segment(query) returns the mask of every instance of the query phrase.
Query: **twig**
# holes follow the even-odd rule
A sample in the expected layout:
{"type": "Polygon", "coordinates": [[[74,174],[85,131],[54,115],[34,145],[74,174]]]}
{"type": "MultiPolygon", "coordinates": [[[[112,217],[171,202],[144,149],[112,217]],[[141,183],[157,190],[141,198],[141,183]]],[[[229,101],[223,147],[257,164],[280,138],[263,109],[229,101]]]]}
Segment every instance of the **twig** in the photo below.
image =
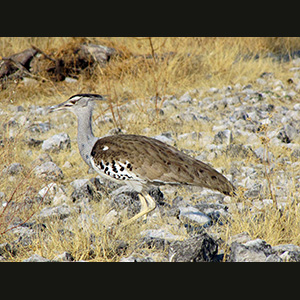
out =
{"type": "Polygon", "coordinates": [[[18,69],[31,77],[35,77],[19,62],[18,62],[12,58],[10,57],[7,58],[3,57],[2,60],[8,61],[14,64],[18,69]]]}
{"type": "Polygon", "coordinates": [[[39,53],[43,55],[44,55],[44,57],[54,62],[56,62],[56,60],[51,57],[41,50],[35,46],[33,45],[30,46],[39,53]]]}
{"type": "MultiPolygon", "coordinates": [[[[0,223],[0,228],[1,228],[0,235],[2,235],[9,231],[10,231],[15,228],[21,226],[25,223],[36,213],[37,209],[33,210],[31,214],[27,217],[26,217],[24,221],[16,225],[9,228],[8,228],[10,223],[11,223],[17,213],[27,204],[21,202],[22,206],[21,206],[13,213],[11,217],[6,224],[0,223]],[[2,229],[1,227],[5,227],[2,229]]],[[[28,179],[34,170],[36,166],[33,166],[26,176],[21,180],[13,191],[8,200],[5,207],[4,208],[0,213],[0,221],[4,220],[5,216],[7,216],[7,215],[6,211],[12,202],[17,192],[28,179]]],[[[52,186],[49,186],[41,201],[39,203],[37,207],[38,209],[44,200],[51,187],[52,186]]],[[[27,191],[27,189],[25,193],[24,191],[24,195],[27,191]]],[[[29,207],[31,208],[33,204],[29,207]]]]}
{"type": "Polygon", "coordinates": [[[148,38],[150,45],[152,57],[154,60],[155,62],[155,51],[153,46],[152,39],[151,37],[148,38]]]}

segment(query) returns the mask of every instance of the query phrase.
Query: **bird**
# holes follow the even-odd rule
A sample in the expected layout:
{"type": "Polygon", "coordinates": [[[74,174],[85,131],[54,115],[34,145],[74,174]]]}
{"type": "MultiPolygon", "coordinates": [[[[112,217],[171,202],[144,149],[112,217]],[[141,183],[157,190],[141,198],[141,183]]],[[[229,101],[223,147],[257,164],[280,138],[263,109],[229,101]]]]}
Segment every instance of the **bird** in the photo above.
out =
{"type": "Polygon", "coordinates": [[[150,195],[148,191],[150,187],[164,185],[187,185],[204,187],[209,189],[219,191],[225,195],[234,196],[236,189],[228,179],[212,167],[180,151],[174,147],[156,139],[142,135],[128,134],[122,134],[99,137],[94,136],[92,128],[92,114],[96,102],[101,101],[106,101],[106,97],[98,94],[92,94],[77,94],[72,96],[64,102],[49,107],[49,113],[63,110],[72,112],[77,118],[77,141],[80,154],[82,158],[88,166],[92,168],[102,177],[121,184],[126,184],[133,190],[137,192],[141,205],[140,211],[130,219],[124,222],[124,226],[129,224],[143,216],[145,217],[156,208],[156,202],[150,195]]]}

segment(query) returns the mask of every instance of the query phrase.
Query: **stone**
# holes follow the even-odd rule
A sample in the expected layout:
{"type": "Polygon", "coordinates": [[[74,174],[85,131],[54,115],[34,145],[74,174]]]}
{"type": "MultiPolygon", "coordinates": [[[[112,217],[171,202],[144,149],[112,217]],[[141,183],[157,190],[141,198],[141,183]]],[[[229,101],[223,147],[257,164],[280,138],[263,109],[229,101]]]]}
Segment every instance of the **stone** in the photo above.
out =
{"type": "Polygon", "coordinates": [[[300,103],[298,103],[294,105],[293,109],[296,111],[300,111],[300,103]]]}
{"type": "Polygon", "coordinates": [[[64,204],[61,205],[53,207],[47,207],[43,208],[37,216],[38,219],[43,222],[44,221],[50,220],[53,219],[59,219],[61,220],[66,218],[70,216],[72,211],[70,207],[68,205],[64,204]]]}
{"type": "Polygon", "coordinates": [[[251,238],[248,232],[245,231],[230,237],[228,243],[229,245],[234,242],[237,242],[242,244],[247,242],[251,240],[251,238]]]}
{"type": "Polygon", "coordinates": [[[40,140],[33,138],[29,137],[31,138],[26,139],[25,142],[29,147],[37,147],[44,142],[42,141],[44,140],[40,140]]]}
{"type": "Polygon", "coordinates": [[[223,144],[230,145],[232,142],[233,138],[231,130],[222,130],[224,131],[220,131],[214,136],[214,140],[213,143],[218,144],[223,144]]]}
{"type": "Polygon", "coordinates": [[[236,158],[245,159],[249,157],[257,157],[257,156],[250,146],[245,146],[241,144],[231,144],[226,146],[226,157],[236,158]]]}
{"type": "Polygon", "coordinates": [[[146,236],[142,238],[140,243],[139,244],[139,248],[143,248],[159,250],[166,250],[170,243],[171,242],[167,240],[162,238],[152,237],[146,236]]]}
{"type": "Polygon", "coordinates": [[[11,75],[19,70],[20,73],[25,73],[23,72],[29,68],[29,66],[30,62],[36,54],[37,52],[34,48],[29,48],[23,51],[12,55],[6,58],[5,61],[3,58],[0,64],[0,78],[11,75]],[[20,70],[20,67],[24,67],[22,68],[20,70]]]}
{"type": "Polygon", "coordinates": [[[45,162],[39,166],[35,167],[34,171],[35,175],[46,179],[56,181],[60,179],[63,179],[64,176],[62,171],[55,163],[51,162],[45,162]]]}
{"type": "Polygon", "coordinates": [[[71,147],[71,141],[69,135],[65,133],[59,133],[61,134],[57,134],[49,138],[42,143],[42,149],[45,151],[59,152],[60,150],[64,150],[71,147]]]}
{"type": "Polygon", "coordinates": [[[13,251],[11,245],[9,243],[5,242],[5,243],[0,244],[0,258],[1,256],[7,259],[8,258],[13,254],[13,251]]]}
{"type": "Polygon", "coordinates": [[[257,157],[258,158],[262,161],[268,161],[270,162],[274,160],[274,156],[272,152],[269,151],[267,152],[265,147],[260,147],[256,149],[255,148],[254,152],[257,157]]]}
{"type": "Polygon", "coordinates": [[[74,202],[87,202],[94,201],[98,202],[102,199],[101,192],[105,193],[105,191],[99,179],[97,177],[90,180],[83,179],[74,181],[70,184],[75,188],[71,195],[71,200],[74,202]]]}
{"type": "Polygon", "coordinates": [[[157,239],[162,239],[168,241],[175,241],[181,239],[181,236],[172,234],[166,229],[148,229],[150,230],[145,230],[140,233],[140,234],[146,238],[157,239]]]}
{"type": "Polygon", "coordinates": [[[52,160],[51,156],[47,153],[43,153],[37,157],[32,163],[32,166],[37,166],[42,164],[46,162],[52,162],[52,160]]]}
{"type": "Polygon", "coordinates": [[[128,257],[124,257],[119,261],[122,262],[156,262],[150,257],[146,257],[144,258],[139,256],[141,255],[134,254],[128,257]]]}
{"type": "Polygon", "coordinates": [[[273,254],[271,246],[264,241],[260,239],[255,239],[257,240],[252,240],[247,242],[243,244],[241,244],[237,242],[233,242],[230,247],[230,252],[228,261],[233,262],[265,262],[267,257],[268,256],[272,254],[273,254]]]}
{"type": "Polygon", "coordinates": [[[62,195],[65,195],[64,191],[55,183],[53,182],[51,182],[43,188],[38,192],[38,195],[45,204],[49,204],[53,203],[55,197],[62,195]]]}
{"type": "Polygon", "coordinates": [[[192,98],[188,92],[186,92],[186,93],[182,95],[179,99],[179,102],[182,103],[187,103],[191,104],[192,102],[192,98]]]}
{"type": "Polygon", "coordinates": [[[196,208],[192,206],[186,206],[188,207],[183,206],[179,206],[180,213],[179,217],[182,221],[187,222],[195,222],[201,225],[204,225],[209,223],[212,221],[210,217],[209,217],[205,214],[201,212],[196,208]]]}
{"type": "Polygon", "coordinates": [[[37,254],[34,254],[28,258],[22,261],[25,262],[51,262],[51,260],[45,258],[37,254]]]}
{"type": "Polygon", "coordinates": [[[118,212],[114,209],[113,209],[107,213],[101,221],[101,222],[104,226],[108,226],[108,227],[118,223],[119,217],[119,216],[118,212]]]}
{"type": "Polygon", "coordinates": [[[24,169],[23,165],[19,163],[12,163],[12,164],[7,167],[7,168],[3,170],[3,173],[9,175],[14,176],[20,174],[24,169]]]}
{"type": "Polygon", "coordinates": [[[68,83],[76,83],[79,81],[77,79],[70,77],[66,77],[64,81],[68,83]]]}
{"type": "Polygon", "coordinates": [[[170,262],[208,262],[213,261],[216,257],[218,250],[218,246],[215,240],[210,237],[207,233],[203,233],[194,236],[183,241],[175,241],[170,244],[169,249],[168,257],[170,262]]]}
{"type": "Polygon", "coordinates": [[[117,54],[117,51],[113,48],[102,45],[99,45],[90,43],[88,44],[82,44],[80,47],[80,58],[82,57],[86,60],[90,60],[95,61],[99,63],[100,67],[104,67],[113,55],[117,54]]]}
{"type": "Polygon", "coordinates": [[[283,128],[290,141],[292,141],[298,137],[299,135],[298,130],[295,128],[296,127],[289,124],[287,124],[283,126],[285,127],[283,128]]]}
{"type": "Polygon", "coordinates": [[[276,254],[272,254],[270,255],[266,258],[265,262],[283,262],[283,259],[279,256],[276,254]]]}
{"type": "Polygon", "coordinates": [[[279,254],[281,254],[287,251],[289,251],[300,252],[300,246],[299,246],[292,244],[279,244],[281,245],[277,245],[272,247],[273,251],[274,251],[279,254]]]}
{"type": "Polygon", "coordinates": [[[42,133],[46,132],[50,130],[50,123],[48,122],[37,122],[39,123],[34,123],[29,126],[29,130],[34,133],[42,133]]]}
{"type": "Polygon", "coordinates": [[[170,145],[173,146],[175,145],[175,141],[171,138],[169,138],[164,135],[155,135],[157,136],[152,136],[152,138],[153,138],[160,141],[170,145]]]}
{"type": "Polygon", "coordinates": [[[287,134],[285,130],[280,130],[277,136],[278,139],[282,142],[287,144],[291,143],[291,140],[287,134]]]}
{"type": "Polygon", "coordinates": [[[87,179],[77,179],[71,182],[70,181],[70,185],[75,189],[79,189],[80,188],[90,180],[87,179]]]}
{"type": "Polygon", "coordinates": [[[68,252],[64,252],[58,255],[54,258],[53,259],[52,261],[55,262],[69,262],[74,261],[74,257],[68,252]]]}
{"type": "Polygon", "coordinates": [[[11,229],[12,233],[16,235],[17,239],[12,242],[13,246],[17,246],[17,247],[21,245],[21,246],[25,247],[29,246],[33,243],[33,239],[36,233],[33,229],[31,229],[25,224],[24,224],[11,229]]]}
{"type": "Polygon", "coordinates": [[[286,251],[284,252],[280,255],[279,255],[281,259],[285,262],[300,262],[300,251],[286,251]]]}

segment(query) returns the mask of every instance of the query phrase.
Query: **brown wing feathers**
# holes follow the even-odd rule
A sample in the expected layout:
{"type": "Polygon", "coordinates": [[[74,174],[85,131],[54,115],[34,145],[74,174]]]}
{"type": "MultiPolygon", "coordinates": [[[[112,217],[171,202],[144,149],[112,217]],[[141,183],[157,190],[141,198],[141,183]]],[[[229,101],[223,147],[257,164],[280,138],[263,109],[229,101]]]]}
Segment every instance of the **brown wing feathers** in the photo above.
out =
{"type": "Polygon", "coordinates": [[[105,163],[120,162],[134,173],[141,179],[149,182],[165,184],[187,184],[205,187],[210,189],[217,190],[227,195],[234,191],[233,185],[221,174],[206,164],[191,157],[179,151],[175,148],[152,138],[136,135],[116,135],[99,139],[93,148],[91,155],[94,159],[95,163],[99,166],[102,161],[105,163]]]}

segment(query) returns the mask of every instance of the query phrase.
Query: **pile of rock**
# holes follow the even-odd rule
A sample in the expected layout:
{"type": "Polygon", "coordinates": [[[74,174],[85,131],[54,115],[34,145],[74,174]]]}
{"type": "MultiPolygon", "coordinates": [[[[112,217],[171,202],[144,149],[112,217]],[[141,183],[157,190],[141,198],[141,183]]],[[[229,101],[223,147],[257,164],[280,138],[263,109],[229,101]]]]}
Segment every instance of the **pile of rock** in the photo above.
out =
{"type": "Polygon", "coordinates": [[[67,78],[70,81],[79,74],[86,71],[92,73],[96,65],[100,65],[100,67],[104,67],[111,57],[117,55],[121,55],[121,53],[112,48],[106,46],[94,44],[71,44],[62,51],[56,51],[50,54],[48,54],[34,46],[19,53],[14,54],[8,57],[2,57],[0,64],[0,79],[2,83],[2,88],[6,86],[4,84],[8,79],[31,78],[35,79],[40,74],[54,81],[62,81],[67,78]]]}

